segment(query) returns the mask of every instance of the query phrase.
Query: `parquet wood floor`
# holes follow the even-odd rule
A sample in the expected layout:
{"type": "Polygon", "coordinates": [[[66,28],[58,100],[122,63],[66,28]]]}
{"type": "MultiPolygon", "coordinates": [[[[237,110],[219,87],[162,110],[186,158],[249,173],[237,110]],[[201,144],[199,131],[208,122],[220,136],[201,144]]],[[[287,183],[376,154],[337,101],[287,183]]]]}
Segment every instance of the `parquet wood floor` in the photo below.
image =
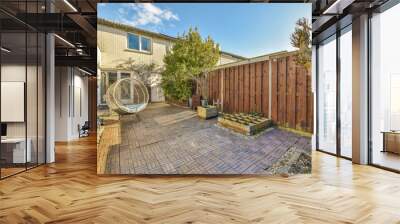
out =
{"type": "Polygon", "coordinates": [[[96,140],[94,136],[68,144],[57,144],[56,163],[40,167],[0,181],[0,223],[152,223],[324,223],[400,223],[400,175],[368,166],[352,165],[351,162],[318,152],[313,152],[313,175],[299,175],[291,177],[223,176],[149,176],[96,176],[96,140]]]}

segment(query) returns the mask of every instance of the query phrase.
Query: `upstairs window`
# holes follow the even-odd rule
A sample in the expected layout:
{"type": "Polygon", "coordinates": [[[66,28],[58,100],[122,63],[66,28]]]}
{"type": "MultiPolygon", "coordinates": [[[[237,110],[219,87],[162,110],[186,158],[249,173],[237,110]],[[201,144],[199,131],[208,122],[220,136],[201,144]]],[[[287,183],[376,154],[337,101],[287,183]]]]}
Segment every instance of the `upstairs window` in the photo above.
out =
{"type": "Polygon", "coordinates": [[[141,50],[144,51],[150,52],[151,50],[151,40],[149,38],[141,37],[141,50]]]}
{"type": "Polygon", "coordinates": [[[128,41],[128,48],[134,50],[145,52],[151,52],[151,39],[146,37],[130,33],[129,32],[127,37],[128,41]]]}
{"type": "Polygon", "coordinates": [[[139,37],[138,35],[132,34],[128,34],[128,47],[129,49],[140,50],[139,37]]]}

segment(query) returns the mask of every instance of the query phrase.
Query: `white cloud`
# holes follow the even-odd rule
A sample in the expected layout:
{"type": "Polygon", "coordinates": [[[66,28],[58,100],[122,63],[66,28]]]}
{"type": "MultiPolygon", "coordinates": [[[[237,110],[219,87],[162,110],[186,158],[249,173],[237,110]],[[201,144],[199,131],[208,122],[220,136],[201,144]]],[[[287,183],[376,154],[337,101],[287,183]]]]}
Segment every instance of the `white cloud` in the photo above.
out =
{"type": "Polygon", "coordinates": [[[169,22],[174,21],[179,21],[178,15],[167,9],[162,9],[158,7],[151,3],[130,3],[126,5],[130,8],[130,9],[134,11],[134,15],[130,18],[128,18],[124,15],[129,15],[129,13],[120,12],[120,16],[121,22],[130,24],[134,26],[157,25],[162,25],[164,20],[169,22]]]}
{"type": "Polygon", "coordinates": [[[120,8],[119,7],[118,12],[123,15],[127,14],[127,10],[126,12],[125,8],[120,8]]]}

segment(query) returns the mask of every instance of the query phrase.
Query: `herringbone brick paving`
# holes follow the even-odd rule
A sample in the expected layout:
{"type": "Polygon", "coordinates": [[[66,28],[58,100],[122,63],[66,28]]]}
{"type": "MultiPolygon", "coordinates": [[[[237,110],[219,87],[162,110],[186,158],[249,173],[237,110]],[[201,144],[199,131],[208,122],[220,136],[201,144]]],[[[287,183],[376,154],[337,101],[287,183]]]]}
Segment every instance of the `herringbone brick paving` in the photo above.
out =
{"type": "Polygon", "coordinates": [[[193,111],[164,104],[152,104],[136,117],[126,117],[121,120],[121,144],[115,145],[109,150],[105,172],[107,174],[244,174],[262,174],[286,152],[290,148],[310,153],[311,149],[311,139],[289,132],[277,129],[264,133],[256,138],[251,138],[238,135],[216,126],[216,119],[208,120],[199,119],[193,111]]]}

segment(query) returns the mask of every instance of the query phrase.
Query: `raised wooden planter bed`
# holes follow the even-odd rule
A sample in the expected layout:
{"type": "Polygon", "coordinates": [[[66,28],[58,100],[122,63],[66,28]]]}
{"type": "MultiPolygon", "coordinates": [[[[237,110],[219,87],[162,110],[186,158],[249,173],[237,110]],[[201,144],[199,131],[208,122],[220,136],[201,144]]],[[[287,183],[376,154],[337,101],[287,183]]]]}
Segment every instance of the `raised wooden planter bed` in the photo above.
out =
{"type": "Polygon", "coordinates": [[[197,108],[197,112],[199,117],[205,119],[214,118],[212,117],[217,117],[218,115],[217,107],[215,106],[209,106],[205,107],[199,106],[197,108]]]}
{"type": "Polygon", "coordinates": [[[218,117],[218,124],[222,126],[230,129],[236,132],[246,135],[251,136],[249,135],[254,135],[272,126],[272,121],[257,114],[251,114],[240,113],[236,114],[222,114],[222,116],[218,117]]]}

